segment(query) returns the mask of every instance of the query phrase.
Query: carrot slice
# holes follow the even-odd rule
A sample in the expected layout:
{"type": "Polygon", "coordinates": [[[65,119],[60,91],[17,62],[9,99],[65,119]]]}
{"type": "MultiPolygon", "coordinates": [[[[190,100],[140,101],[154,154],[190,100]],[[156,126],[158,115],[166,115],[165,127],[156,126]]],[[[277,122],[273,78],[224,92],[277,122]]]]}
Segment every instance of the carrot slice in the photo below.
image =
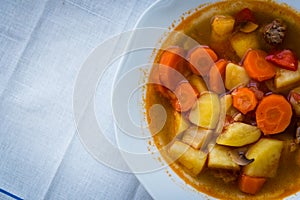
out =
{"type": "Polygon", "coordinates": [[[182,81],[186,75],[190,72],[188,65],[188,63],[185,59],[184,55],[185,53],[183,49],[179,47],[171,47],[163,52],[159,62],[160,66],[159,67],[159,77],[162,84],[164,86],[168,88],[173,91],[176,87],[178,83],[182,81]]]}
{"type": "Polygon", "coordinates": [[[246,55],[245,59],[244,60],[243,65],[248,75],[253,79],[261,82],[266,80],[270,79],[275,76],[276,71],[275,70],[275,66],[271,63],[265,60],[265,58],[267,55],[267,53],[261,50],[250,50],[246,55]]]}
{"type": "Polygon", "coordinates": [[[228,61],[223,59],[219,59],[215,64],[215,66],[211,67],[209,74],[209,82],[210,90],[215,92],[219,94],[225,92],[224,83],[223,81],[225,73],[225,70],[228,63],[228,61]]]}
{"type": "Polygon", "coordinates": [[[257,104],[258,103],[254,92],[248,88],[240,88],[238,89],[232,93],[233,101],[233,106],[237,109],[244,114],[248,113],[250,111],[254,110],[257,104]]]}
{"type": "Polygon", "coordinates": [[[253,195],[260,191],[262,187],[266,181],[268,179],[261,177],[254,177],[243,174],[240,179],[239,184],[239,189],[243,192],[250,194],[254,194],[253,195]]]}
{"type": "Polygon", "coordinates": [[[195,89],[193,88],[189,82],[183,82],[179,84],[174,92],[177,98],[171,101],[174,108],[178,111],[185,112],[191,109],[197,99],[198,94],[197,93],[195,89]]]}
{"type": "Polygon", "coordinates": [[[153,84],[155,90],[160,93],[163,97],[168,98],[169,98],[169,93],[167,88],[161,85],[160,79],[159,76],[159,69],[158,65],[153,65],[152,69],[149,76],[149,83],[152,84],[153,84]]]}
{"type": "Polygon", "coordinates": [[[188,56],[188,59],[190,63],[190,65],[189,65],[191,70],[194,74],[204,76],[208,74],[210,70],[211,67],[218,58],[218,57],[214,51],[208,47],[199,46],[191,50],[191,51],[188,56]]]}
{"type": "Polygon", "coordinates": [[[292,114],[292,109],[290,104],[289,103],[283,96],[275,94],[271,94],[271,95],[264,97],[258,106],[256,112],[256,120],[258,128],[260,128],[265,135],[272,134],[274,134],[282,132],[289,126],[291,120],[292,114]]]}

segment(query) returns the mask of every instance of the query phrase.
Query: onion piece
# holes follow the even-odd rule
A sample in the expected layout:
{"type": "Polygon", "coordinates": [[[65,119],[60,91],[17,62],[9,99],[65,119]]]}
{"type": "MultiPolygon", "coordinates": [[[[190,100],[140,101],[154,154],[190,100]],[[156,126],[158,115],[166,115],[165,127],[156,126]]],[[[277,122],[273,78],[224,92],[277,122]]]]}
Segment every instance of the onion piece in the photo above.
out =
{"type": "Polygon", "coordinates": [[[250,21],[249,20],[246,24],[242,25],[242,28],[241,26],[240,31],[246,33],[250,33],[256,30],[259,26],[259,25],[254,23],[250,21]]]}

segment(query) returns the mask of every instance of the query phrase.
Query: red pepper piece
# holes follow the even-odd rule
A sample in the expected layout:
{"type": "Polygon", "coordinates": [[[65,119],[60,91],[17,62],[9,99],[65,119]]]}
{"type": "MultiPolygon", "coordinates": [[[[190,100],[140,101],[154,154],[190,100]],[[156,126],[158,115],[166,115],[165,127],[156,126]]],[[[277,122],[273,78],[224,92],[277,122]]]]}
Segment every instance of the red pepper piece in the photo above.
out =
{"type": "Polygon", "coordinates": [[[298,68],[298,60],[296,55],[290,50],[287,49],[285,50],[275,52],[272,54],[267,56],[265,59],[270,62],[284,69],[290,70],[292,71],[296,71],[298,68]]]}
{"type": "Polygon", "coordinates": [[[236,14],[235,19],[237,24],[244,23],[249,21],[254,22],[256,21],[254,16],[252,12],[249,8],[245,8],[243,9],[239,12],[236,14]]]}

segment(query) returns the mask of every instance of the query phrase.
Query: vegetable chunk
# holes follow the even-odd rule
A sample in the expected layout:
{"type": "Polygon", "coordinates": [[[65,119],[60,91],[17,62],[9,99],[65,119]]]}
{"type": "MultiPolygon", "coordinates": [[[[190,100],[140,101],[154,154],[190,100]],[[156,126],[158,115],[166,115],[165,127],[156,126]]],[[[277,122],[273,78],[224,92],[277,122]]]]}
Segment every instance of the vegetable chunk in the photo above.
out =
{"type": "Polygon", "coordinates": [[[234,170],[240,170],[240,166],[234,162],[233,161],[229,154],[230,149],[231,150],[229,147],[221,146],[216,144],[209,153],[208,160],[208,167],[212,168],[216,168],[234,170]]]}
{"type": "Polygon", "coordinates": [[[225,77],[225,73],[226,67],[228,63],[229,62],[223,59],[219,59],[215,64],[215,66],[212,66],[210,71],[209,74],[209,84],[210,90],[218,94],[225,93],[224,83],[223,82],[223,78],[225,77]]]}
{"type": "Polygon", "coordinates": [[[260,138],[261,134],[260,130],[255,126],[254,126],[239,122],[234,122],[227,127],[223,133],[218,136],[217,140],[217,144],[228,146],[239,147],[256,142],[259,138],[260,138]]]}
{"type": "Polygon", "coordinates": [[[188,144],[194,148],[197,149],[204,149],[206,144],[211,137],[213,133],[211,130],[201,128],[199,127],[193,126],[191,127],[185,131],[183,136],[182,139],[183,142],[188,144]]]}
{"type": "Polygon", "coordinates": [[[240,179],[239,184],[239,189],[243,192],[250,194],[254,194],[253,195],[260,191],[262,187],[266,181],[268,179],[261,177],[256,177],[248,176],[244,174],[243,174],[240,179]]]}
{"type": "Polygon", "coordinates": [[[210,70],[211,67],[218,58],[217,54],[211,49],[207,47],[199,46],[190,51],[188,56],[188,60],[190,63],[189,65],[191,70],[194,74],[203,76],[207,75],[210,70]]]}
{"type": "Polygon", "coordinates": [[[201,94],[203,92],[208,91],[207,86],[204,80],[199,76],[194,74],[190,76],[189,75],[188,80],[192,86],[196,89],[197,89],[198,93],[201,94]]]}
{"type": "Polygon", "coordinates": [[[248,113],[250,111],[254,110],[257,104],[257,100],[255,95],[253,91],[248,88],[240,88],[238,89],[232,93],[233,99],[233,106],[238,109],[238,110],[244,114],[248,113]]]}
{"type": "Polygon", "coordinates": [[[237,24],[241,24],[247,22],[255,22],[256,20],[254,16],[252,11],[248,8],[245,8],[241,10],[235,15],[235,17],[237,24]]]}
{"type": "Polygon", "coordinates": [[[260,82],[270,79],[274,77],[276,72],[275,70],[275,66],[271,63],[265,60],[265,58],[267,55],[267,53],[261,50],[250,50],[246,55],[243,65],[244,66],[247,73],[251,78],[260,82]]]}
{"type": "Polygon", "coordinates": [[[223,98],[222,96],[220,100],[223,105],[224,103],[225,112],[227,113],[231,107],[233,103],[232,95],[228,94],[226,95],[223,96],[223,98]]]}
{"type": "Polygon", "coordinates": [[[174,93],[176,96],[177,97],[173,100],[172,101],[172,105],[175,109],[176,110],[181,112],[185,112],[191,109],[197,99],[198,94],[196,93],[199,92],[195,90],[190,83],[186,82],[181,82],[176,88],[174,92],[174,93]]]}
{"type": "Polygon", "coordinates": [[[230,63],[226,66],[225,77],[225,85],[226,89],[231,90],[239,86],[244,86],[248,84],[250,80],[250,79],[245,69],[242,67],[238,65],[231,63],[230,63]]]}
{"type": "Polygon", "coordinates": [[[296,71],[298,68],[298,61],[297,57],[295,53],[288,49],[284,49],[286,50],[279,51],[267,56],[266,59],[268,61],[269,61],[282,68],[285,69],[293,71],[296,71]]]}
{"type": "Polygon", "coordinates": [[[174,126],[174,131],[175,135],[172,137],[174,137],[181,133],[187,129],[189,128],[189,124],[188,120],[187,120],[181,115],[182,114],[176,111],[174,111],[174,123],[173,128],[174,126]]]}
{"type": "Polygon", "coordinates": [[[266,138],[262,138],[264,139],[261,139],[251,147],[250,148],[246,154],[247,158],[252,159],[252,157],[255,161],[244,167],[243,171],[245,175],[256,177],[274,177],[276,174],[279,163],[280,158],[283,147],[283,142],[279,140],[272,139],[266,138]]]}
{"type": "Polygon", "coordinates": [[[159,74],[159,78],[163,86],[167,87],[168,88],[173,91],[176,87],[179,82],[183,80],[184,80],[184,76],[188,73],[187,67],[188,69],[188,65],[185,59],[184,60],[184,55],[185,53],[183,49],[179,47],[171,47],[164,51],[159,62],[159,70],[158,68],[159,74]]]}
{"type": "Polygon", "coordinates": [[[209,129],[214,129],[216,126],[218,122],[220,113],[220,102],[219,98],[217,94],[210,92],[206,92],[208,93],[203,93],[200,97],[196,102],[194,106],[191,110],[189,116],[189,120],[194,124],[201,127],[209,129]]]}
{"type": "Polygon", "coordinates": [[[282,132],[287,128],[290,123],[292,115],[292,110],[291,106],[287,100],[282,96],[280,95],[273,94],[263,98],[263,99],[258,106],[256,110],[256,120],[258,128],[260,128],[265,135],[272,134],[276,134],[282,132]]]}
{"type": "Polygon", "coordinates": [[[246,52],[250,49],[260,49],[260,46],[258,36],[256,32],[249,33],[245,33],[239,32],[232,36],[230,40],[231,44],[237,55],[241,58],[243,58],[246,52]]]}
{"type": "Polygon", "coordinates": [[[300,87],[298,87],[294,89],[290,92],[290,95],[289,93],[290,98],[289,100],[294,110],[296,115],[299,116],[300,116],[300,87]]]}
{"type": "Polygon", "coordinates": [[[205,165],[207,157],[207,154],[199,150],[196,150],[191,147],[188,145],[179,141],[175,141],[172,145],[169,150],[170,155],[175,159],[178,159],[179,162],[188,169],[195,175],[198,175],[202,170],[205,165]]]}
{"type": "Polygon", "coordinates": [[[282,89],[284,88],[291,89],[296,86],[298,86],[300,81],[300,67],[298,67],[297,71],[293,71],[280,68],[277,68],[276,73],[274,80],[274,84],[277,90],[278,89],[282,89]]]}
{"type": "Polygon", "coordinates": [[[235,20],[234,18],[228,15],[218,15],[214,17],[212,23],[212,39],[215,40],[222,40],[227,38],[234,28],[235,20]]]}

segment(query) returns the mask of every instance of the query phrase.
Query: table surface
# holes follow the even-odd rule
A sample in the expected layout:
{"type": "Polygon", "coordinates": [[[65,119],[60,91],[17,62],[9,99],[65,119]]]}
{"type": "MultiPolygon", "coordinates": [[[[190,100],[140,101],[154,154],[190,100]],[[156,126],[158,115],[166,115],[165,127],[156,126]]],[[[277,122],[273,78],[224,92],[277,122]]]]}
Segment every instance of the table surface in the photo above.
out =
{"type": "MultiPolygon", "coordinates": [[[[88,154],[81,143],[77,135],[73,116],[72,101],[73,90],[76,77],[83,63],[93,49],[106,39],[114,35],[133,28],[140,15],[155,1],[151,0],[47,0],[32,1],[28,0],[1,0],[0,13],[0,132],[0,189],[0,199],[15,199],[8,196],[5,191],[24,199],[113,199],[151,199],[150,195],[143,188],[133,174],[119,172],[111,169],[99,163],[88,154]]],[[[107,112],[100,117],[105,123],[106,132],[113,134],[113,126],[110,113],[107,112]]],[[[104,83],[102,93],[110,93],[111,83],[104,83]]],[[[106,74],[106,80],[110,80],[113,74],[106,74]]]]}

